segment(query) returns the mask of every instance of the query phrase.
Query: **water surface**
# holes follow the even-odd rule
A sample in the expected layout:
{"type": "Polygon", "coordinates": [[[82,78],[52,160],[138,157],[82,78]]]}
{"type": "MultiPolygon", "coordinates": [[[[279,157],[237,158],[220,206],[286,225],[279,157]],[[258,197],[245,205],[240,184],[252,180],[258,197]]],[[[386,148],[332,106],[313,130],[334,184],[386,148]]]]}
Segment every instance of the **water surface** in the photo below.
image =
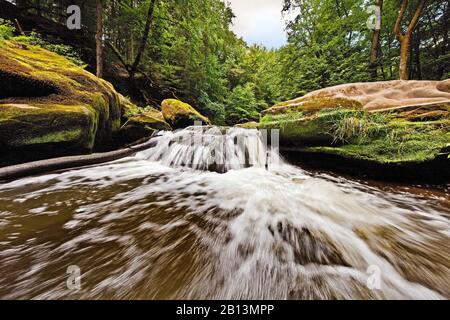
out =
{"type": "MultiPolygon", "coordinates": [[[[142,152],[133,157],[106,164],[18,180],[0,185],[0,298],[63,299],[67,298],[122,299],[352,299],[425,299],[448,299],[450,295],[450,197],[447,189],[435,189],[353,181],[346,178],[306,171],[281,161],[267,165],[266,154],[258,141],[247,156],[257,159],[254,167],[239,166],[235,160],[220,173],[204,170],[215,166],[204,155],[202,148],[195,147],[194,157],[201,159],[195,168],[185,167],[190,146],[175,141],[176,133],[167,133],[160,136],[157,148],[142,152]],[[81,269],[81,290],[70,290],[67,286],[67,267],[75,264],[81,269]],[[367,286],[371,271],[380,270],[380,285],[377,290],[367,286]]],[[[234,137],[232,133],[224,143],[224,150],[233,151],[234,137]]]]}

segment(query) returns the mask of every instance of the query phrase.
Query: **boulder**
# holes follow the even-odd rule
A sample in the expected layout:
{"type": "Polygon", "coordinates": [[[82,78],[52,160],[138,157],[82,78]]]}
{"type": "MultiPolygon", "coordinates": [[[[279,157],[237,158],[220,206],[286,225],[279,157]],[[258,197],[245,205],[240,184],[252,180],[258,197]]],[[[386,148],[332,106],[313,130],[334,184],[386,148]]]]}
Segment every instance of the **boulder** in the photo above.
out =
{"type": "Polygon", "coordinates": [[[174,99],[167,99],[162,102],[161,108],[163,116],[166,122],[174,129],[179,129],[194,125],[195,121],[201,122],[205,125],[209,125],[210,123],[209,119],[202,115],[190,105],[181,101],[174,99]]]}
{"type": "Polygon", "coordinates": [[[115,91],[112,85],[77,66],[61,56],[38,47],[14,41],[1,41],[0,46],[0,114],[0,163],[14,163],[56,156],[71,155],[106,149],[111,145],[113,136],[120,129],[123,104],[123,97],[115,91]]]}
{"type": "Polygon", "coordinates": [[[444,81],[395,81],[347,84],[315,91],[297,99],[278,104],[263,112],[259,127],[265,129],[280,129],[280,143],[282,148],[289,151],[311,155],[330,155],[341,158],[379,165],[389,165],[395,167],[439,162],[445,173],[449,175],[450,129],[450,80],[444,81]]]}
{"type": "Polygon", "coordinates": [[[449,103],[450,99],[450,79],[443,81],[408,81],[402,80],[378,82],[357,83],[340,85],[315,91],[296,99],[280,103],[263,112],[263,114],[277,114],[294,110],[305,111],[316,111],[325,108],[357,108],[369,111],[386,111],[405,108],[412,108],[420,106],[435,105],[449,103]]]}
{"type": "Polygon", "coordinates": [[[120,145],[125,145],[152,135],[157,131],[166,131],[171,130],[170,125],[165,121],[161,111],[151,108],[139,109],[141,108],[131,108],[132,112],[124,114],[126,119],[118,134],[117,140],[120,145]]]}

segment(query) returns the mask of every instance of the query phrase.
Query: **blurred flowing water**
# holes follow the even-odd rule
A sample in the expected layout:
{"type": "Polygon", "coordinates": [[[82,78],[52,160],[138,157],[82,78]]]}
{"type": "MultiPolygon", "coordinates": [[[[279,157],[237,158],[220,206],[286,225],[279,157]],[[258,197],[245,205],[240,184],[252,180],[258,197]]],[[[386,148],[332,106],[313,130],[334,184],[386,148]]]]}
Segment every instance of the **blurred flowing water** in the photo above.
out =
{"type": "Polygon", "coordinates": [[[360,182],[326,174],[306,171],[277,159],[264,146],[261,135],[255,130],[232,129],[223,138],[207,129],[202,144],[183,143],[193,132],[189,129],[173,133],[161,133],[156,147],[115,162],[18,180],[0,184],[0,298],[61,299],[65,298],[124,299],[235,299],[239,298],[250,299],[448,299],[450,295],[450,196],[447,189],[438,189],[360,182]],[[81,290],[69,290],[67,267],[77,265],[81,272],[81,290]],[[243,137],[250,147],[247,151],[237,147],[238,137],[243,137]],[[375,288],[370,285],[374,269],[379,283],[375,288]],[[226,154],[226,165],[221,157],[226,154]]]}

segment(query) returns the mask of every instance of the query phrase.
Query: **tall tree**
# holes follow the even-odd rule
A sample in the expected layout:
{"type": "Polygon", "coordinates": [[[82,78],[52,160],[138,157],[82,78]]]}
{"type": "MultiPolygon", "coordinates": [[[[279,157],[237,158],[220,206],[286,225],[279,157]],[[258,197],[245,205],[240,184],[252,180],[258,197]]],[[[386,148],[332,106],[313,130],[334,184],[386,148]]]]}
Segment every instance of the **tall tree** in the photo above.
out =
{"type": "Polygon", "coordinates": [[[148,40],[150,28],[157,0],[151,0],[149,8],[147,15],[146,22],[143,33],[140,43],[138,51],[135,59],[133,63],[129,72],[130,78],[133,78],[136,72],[141,61],[142,56],[145,50],[146,45],[148,40]]]}
{"type": "MultiPolygon", "coordinates": [[[[111,41],[108,41],[107,44],[112,50],[115,55],[119,60],[128,73],[130,79],[133,80],[136,74],[139,70],[139,66],[141,62],[146,46],[149,41],[149,37],[150,29],[153,18],[156,5],[158,0],[150,0],[150,2],[146,18],[145,26],[142,34],[137,53],[133,60],[131,64],[127,63],[126,57],[122,56],[121,52],[114,45],[111,41]]],[[[127,47],[128,49],[127,56],[130,50],[132,53],[134,45],[133,42],[134,37],[130,35],[128,41],[129,42],[127,47]]],[[[132,4],[127,8],[132,8],[134,3],[130,3],[132,4]]]]}
{"type": "Polygon", "coordinates": [[[103,0],[96,0],[96,76],[102,78],[103,76],[103,0]]]}
{"type": "Polygon", "coordinates": [[[377,0],[376,4],[377,8],[376,17],[376,23],[375,28],[373,32],[371,45],[370,62],[371,76],[372,80],[377,80],[377,71],[379,62],[380,50],[381,50],[380,45],[381,32],[382,24],[382,20],[383,0],[377,0]]]}
{"type": "Polygon", "coordinates": [[[416,26],[425,7],[427,0],[420,0],[416,8],[415,12],[411,21],[405,32],[402,31],[402,21],[405,14],[407,10],[408,4],[408,0],[402,0],[399,13],[394,27],[394,32],[397,38],[400,43],[400,57],[399,76],[400,80],[408,80],[408,66],[410,50],[410,42],[413,31],[416,26]]]}

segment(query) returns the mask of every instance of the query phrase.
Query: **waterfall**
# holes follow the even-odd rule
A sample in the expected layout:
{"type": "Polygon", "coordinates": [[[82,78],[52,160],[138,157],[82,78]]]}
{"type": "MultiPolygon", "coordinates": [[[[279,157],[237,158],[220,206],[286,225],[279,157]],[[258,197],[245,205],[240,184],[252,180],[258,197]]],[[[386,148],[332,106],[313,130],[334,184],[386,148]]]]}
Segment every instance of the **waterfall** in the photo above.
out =
{"type": "Polygon", "coordinates": [[[237,170],[250,167],[267,168],[271,165],[276,165],[281,161],[278,154],[277,132],[271,132],[269,138],[266,130],[250,130],[238,128],[230,128],[208,127],[193,126],[186,129],[174,132],[162,132],[155,138],[156,142],[156,146],[137,155],[138,158],[157,162],[172,167],[187,167],[204,171],[215,171],[220,173],[224,173],[230,170],[237,170]],[[267,142],[270,138],[272,142],[270,147],[267,142]]]}

